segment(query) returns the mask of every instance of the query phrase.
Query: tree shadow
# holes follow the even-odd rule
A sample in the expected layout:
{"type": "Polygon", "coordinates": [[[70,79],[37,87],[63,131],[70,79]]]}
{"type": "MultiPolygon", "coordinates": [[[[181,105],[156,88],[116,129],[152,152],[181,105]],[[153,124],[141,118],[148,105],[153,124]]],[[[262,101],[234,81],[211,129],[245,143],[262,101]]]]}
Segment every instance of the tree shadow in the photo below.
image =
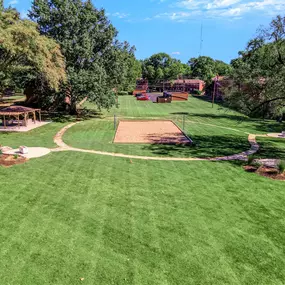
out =
{"type": "Polygon", "coordinates": [[[249,118],[241,115],[227,114],[191,114],[189,118],[191,119],[196,118],[203,119],[203,118],[216,120],[221,119],[225,119],[233,121],[235,121],[237,124],[248,123],[251,125],[249,126],[244,126],[253,129],[257,131],[265,133],[276,132],[280,132],[285,129],[285,123],[281,123],[273,121],[249,118]]]}
{"type": "Polygon", "coordinates": [[[102,113],[96,110],[86,109],[81,109],[83,110],[78,110],[78,114],[76,115],[70,115],[69,113],[60,111],[55,111],[51,112],[47,111],[42,111],[42,119],[45,120],[50,120],[54,122],[66,123],[70,122],[81,121],[90,120],[96,118],[102,118],[102,113]]]}
{"type": "Polygon", "coordinates": [[[155,143],[148,145],[144,146],[144,149],[148,151],[157,156],[180,157],[212,158],[222,156],[226,156],[240,153],[249,149],[250,145],[247,140],[246,136],[235,136],[231,135],[221,136],[201,136],[191,136],[191,139],[193,139],[193,144],[189,145],[177,144],[161,144],[155,143]]]}
{"type": "Polygon", "coordinates": [[[259,150],[255,155],[255,157],[260,158],[266,158],[285,159],[285,139],[275,139],[277,140],[271,139],[258,139],[258,144],[260,145],[260,149],[259,150]]]}
{"type": "Polygon", "coordinates": [[[218,119],[225,119],[232,120],[239,123],[244,122],[251,122],[255,120],[253,120],[248,118],[242,115],[228,114],[225,111],[224,113],[216,114],[199,114],[191,113],[190,118],[195,117],[202,118],[218,119]]]}
{"type": "Polygon", "coordinates": [[[174,112],[169,114],[174,115],[187,115],[187,116],[191,114],[188,112],[174,112]]]}

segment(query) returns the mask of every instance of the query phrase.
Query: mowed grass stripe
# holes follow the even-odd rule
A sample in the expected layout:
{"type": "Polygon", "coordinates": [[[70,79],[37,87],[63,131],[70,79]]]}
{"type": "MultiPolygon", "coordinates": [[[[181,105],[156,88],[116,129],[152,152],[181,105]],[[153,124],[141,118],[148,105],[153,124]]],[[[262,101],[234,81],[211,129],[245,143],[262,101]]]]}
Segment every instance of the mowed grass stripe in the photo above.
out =
{"type": "MultiPolygon", "coordinates": [[[[80,277],[84,278],[84,284],[259,284],[283,284],[285,279],[284,258],[285,238],[284,182],[271,180],[244,171],[238,162],[202,162],[142,161],[73,152],[53,153],[40,159],[31,160],[25,164],[6,169],[0,168],[1,189],[0,194],[0,279],[3,284],[52,284],[69,285],[81,283],[80,277]]],[[[166,118],[173,112],[182,111],[191,112],[188,118],[232,128],[237,123],[238,113],[219,113],[217,107],[212,110],[209,104],[195,98],[176,104],[146,104],[125,98],[120,99],[125,109],[118,111],[135,117],[140,112],[140,119],[149,117],[166,118]]],[[[188,132],[197,138],[203,138],[204,144],[194,150],[190,155],[215,154],[220,149],[237,151],[246,136],[236,131],[190,123],[188,132]]],[[[70,144],[81,143],[84,148],[100,145],[105,148],[114,131],[111,114],[106,120],[83,122],[74,128],[73,137],[69,136],[70,144]]],[[[262,132],[275,126],[274,122],[261,122],[246,120],[236,127],[239,131],[262,132]]],[[[179,149],[143,148],[136,149],[130,144],[119,150],[142,154],[148,152],[158,155],[178,155],[179,149]]],[[[44,137],[50,142],[55,132],[51,131],[38,138],[34,132],[29,139],[40,146],[44,137]]],[[[17,135],[11,134],[10,143],[22,144],[17,135]]]]}
{"type": "MultiPolygon", "coordinates": [[[[92,155],[92,154],[70,153],[55,153],[40,160],[32,160],[25,166],[20,164],[21,172],[27,174],[35,167],[34,176],[41,172],[44,167],[46,177],[42,181],[49,178],[51,182],[50,186],[41,190],[45,194],[37,202],[34,222],[31,215],[25,216],[27,226],[26,233],[22,232],[26,250],[32,252],[31,256],[24,251],[17,251],[17,257],[26,265],[18,271],[13,264],[7,263],[5,273],[13,275],[13,284],[75,284],[81,276],[85,278],[86,284],[108,284],[117,281],[118,284],[150,284],[154,282],[158,284],[204,284],[243,283],[243,280],[250,280],[251,284],[259,284],[263,279],[273,284],[284,278],[284,261],[279,253],[284,246],[284,242],[281,222],[284,215],[282,190],[284,185],[280,182],[274,182],[270,188],[264,178],[245,173],[238,165],[227,163],[198,162],[192,163],[140,161],[92,155]],[[261,213],[267,208],[271,210],[265,215],[261,213]],[[51,179],[59,170],[61,175],[51,179]],[[238,176],[241,184],[232,178],[238,176]],[[37,237],[30,238],[33,232],[37,237]],[[256,185],[252,188],[252,179],[256,185]],[[274,262],[274,266],[269,266],[270,262],[274,262]],[[260,259],[265,262],[260,265],[260,259]]],[[[26,191],[26,197],[22,196],[20,200],[24,206],[33,195],[32,191],[26,191]]],[[[19,221],[23,217],[10,215],[10,220],[19,221]]],[[[6,243],[8,254],[15,254],[6,243]]]]}
{"type": "Polygon", "coordinates": [[[77,124],[71,128],[64,134],[63,139],[68,145],[78,148],[90,149],[101,151],[113,152],[134,155],[174,157],[210,157],[230,155],[242,152],[248,150],[250,146],[248,142],[248,135],[226,129],[189,122],[185,123],[185,133],[194,141],[195,145],[191,146],[159,144],[116,144],[112,142],[115,134],[115,130],[112,121],[108,120],[90,120],[90,121],[77,124]]]}
{"type": "MultiPolygon", "coordinates": [[[[33,253],[37,250],[35,245],[30,243],[35,238],[36,240],[41,238],[49,230],[49,224],[52,218],[52,214],[47,217],[41,217],[40,221],[37,220],[38,212],[36,211],[41,211],[40,207],[42,207],[45,203],[45,192],[39,192],[43,189],[39,189],[27,199],[26,190],[29,191],[33,182],[31,180],[28,185],[27,183],[24,188],[18,189],[27,205],[22,206],[23,210],[19,212],[19,208],[17,204],[13,205],[14,209],[9,219],[12,219],[12,214],[15,219],[16,212],[21,220],[21,223],[17,223],[17,227],[13,226],[13,228],[15,231],[12,237],[10,233],[9,240],[10,246],[6,247],[7,251],[9,254],[9,258],[12,258],[11,262],[14,266],[11,272],[7,274],[8,279],[6,281],[11,280],[11,274],[15,279],[19,276],[23,277],[28,269],[26,266],[26,261],[17,258],[17,251],[25,250],[24,251],[28,259],[32,259],[33,253]],[[41,223],[41,230],[34,235],[32,231],[34,225],[34,221],[41,223]],[[13,271],[19,273],[12,275],[13,271]],[[26,247],[28,243],[30,246],[26,247]]],[[[55,168],[55,172],[53,176],[54,182],[60,175],[59,166],[55,168]]],[[[4,254],[3,258],[8,259],[8,256],[4,254]]],[[[45,180],[46,184],[48,185],[49,180],[45,180]]],[[[41,179],[42,179],[46,176],[40,175],[41,179]]]]}

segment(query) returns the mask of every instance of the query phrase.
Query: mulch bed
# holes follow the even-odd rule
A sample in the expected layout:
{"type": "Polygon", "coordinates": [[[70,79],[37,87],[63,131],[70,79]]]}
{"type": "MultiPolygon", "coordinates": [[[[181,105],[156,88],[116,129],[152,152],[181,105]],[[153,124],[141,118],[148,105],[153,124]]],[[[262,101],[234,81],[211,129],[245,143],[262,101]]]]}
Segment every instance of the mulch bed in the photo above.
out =
{"type": "Polygon", "coordinates": [[[1,155],[0,156],[0,165],[6,167],[10,167],[14,165],[21,164],[25,163],[28,159],[24,157],[20,156],[15,157],[14,155],[3,154],[1,155]]]}
{"type": "Polygon", "coordinates": [[[280,174],[276,168],[263,166],[259,167],[248,165],[247,165],[243,167],[245,171],[258,174],[258,175],[272,179],[276,180],[280,180],[285,181],[285,173],[280,174]]]}

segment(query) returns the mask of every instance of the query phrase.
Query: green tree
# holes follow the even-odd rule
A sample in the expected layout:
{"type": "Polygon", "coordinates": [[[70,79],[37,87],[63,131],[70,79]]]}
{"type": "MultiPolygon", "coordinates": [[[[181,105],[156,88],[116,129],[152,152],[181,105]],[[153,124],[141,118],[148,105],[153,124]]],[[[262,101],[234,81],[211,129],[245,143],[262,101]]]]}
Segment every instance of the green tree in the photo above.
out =
{"type": "Polygon", "coordinates": [[[212,80],[212,78],[218,75],[222,76],[226,75],[230,75],[231,71],[231,66],[219,60],[215,60],[210,57],[206,56],[201,56],[197,58],[192,58],[188,61],[188,65],[191,67],[192,75],[194,78],[198,78],[205,81],[207,84],[211,84],[212,80]]]}
{"type": "Polygon", "coordinates": [[[210,83],[212,79],[215,75],[215,62],[212,58],[205,56],[201,56],[197,58],[191,58],[188,62],[189,66],[190,66],[192,71],[192,75],[194,78],[198,78],[207,82],[210,83]]]}
{"type": "Polygon", "coordinates": [[[239,109],[248,114],[253,116],[274,117],[281,116],[285,105],[285,87],[284,83],[285,79],[285,17],[277,16],[270,24],[268,28],[263,28],[259,29],[257,37],[249,41],[246,50],[239,53],[240,57],[232,61],[233,71],[233,81],[226,93],[226,99],[229,105],[239,109]]]}
{"type": "Polygon", "coordinates": [[[58,44],[52,39],[40,35],[37,29],[36,24],[30,21],[20,19],[19,13],[13,9],[6,9],[1,12],[0,17],[0,89],[16,85],[22,85],[27,82],[38,77],[42,78],[50,88],[57,90],[61,82],[62,82],[66,79],[65,68],[65,63],[58,44]],[[27,79],[21,82],[19,82],[19,77],[27,79]]]}
{"type": "Polygon", "coordinates": [[[29,16],[38,23],[41,34],[49,36],[56,40],[60,44],[63,53],[66,59],[68,82],[63,91],[68,90],[68,95],[70,98],[70,112],[76,113],[76,104],[87,96],[89,100],[96,103],[99,108],[109,108],[115,104],[115,97],[113,92],[113,88],[119,88],[124,81],[125,53],[131,53],[131,49],[127,45],[116,40],[117,32],[106,16],[104,10],[99,10],[95,8],[90,0],[86,1],[74,0],[33,0],[32,7],[29,16]]]}
{"type": "Polygon", "coordinates": [[[216,60],[215,63],[215,70],[216,74],[220,75],[221,76],[227,76],[231,75],[232,71],[232,67],[231,65],[224,62],[220,60],[216,60]]]}
{"type": "Polygon", "coordinates": [[[165,53],[160,53],[152,55],[150,58],[144,60],[142,63],[142,71],[143,77],[147,79],[152,83],[162,80],[169,80],[176,79],[180,77],[190,76],[191,72],[191,68],[188,65],[181,63],[181,61],[173,58],[165,53]]]}
{"type": "Polygon", "coordinates": [[[119,49],[118,50],[118,57],[119,57],[117,61],[120,74],[119,81],[117,81],[116,89],[120,91],[125,91],[132,92],[135,88],[136,84],[136,80],[142,76],[141,64],[135,57],[135,47],[130,47],[128,42],[120,43],[118,42],[119,49]]]}

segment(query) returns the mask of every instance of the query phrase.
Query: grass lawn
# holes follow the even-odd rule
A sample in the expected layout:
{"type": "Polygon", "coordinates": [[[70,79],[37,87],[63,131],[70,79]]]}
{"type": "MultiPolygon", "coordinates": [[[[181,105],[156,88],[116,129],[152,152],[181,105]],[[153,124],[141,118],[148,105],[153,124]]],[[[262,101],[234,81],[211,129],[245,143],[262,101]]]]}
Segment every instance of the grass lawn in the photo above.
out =
{"type": "Polygon", "coordinates": [[[260,146],[260,150],[256,155],[257,157],[266,158],[268,157],[273,158],[279,158],[285,160],[285,139],[284,139],[264,138],[260,137],[258,138],[258,142],[260,146]]]}
{"type": "MultiPolygon", "coordinates": [[[[249,133],[258,134],[265,134],[269,132],[281,131],[285,126],[273,121],[253,120],[237,112],[216,105],[212,109],[212,104],[201,99],[190,97],[188,102],[174,102],[171,104],[155,104],[151,102],[138,101],[131,96],[121,96],[119,99],[120,109],[115,108],[104,114],[106,120],[93,120],[79,124],[68,130],[63,139],[70,145],[80,148],[139,155],[177,157],[212,157],[229,155],[242,152],[249,149],[248,136],[249,133]],[[163,145],[157,144],[148,145],[140,144],[136,145],[132,144],[113,144],[113,140],[115,133],[113,116],[116,115],[117,119],[171,119],[183,129],[183,114],[187,114],[185,116],[184,132],[196,143],[194,147],[184,146],[163,145]]],[[[91,104],[87,102],[85,106],[91,108],[91,104]]]]}
{"type": "Polygon", "coordinates": [[[16,94],[18,95],[10,96],[5,97],[7,96],[5,96],[1,98],[1,100],[6,101],[14,101],[23,100],[27,97],[25,95],[21,94],[16,94]]]}
{"type": "Polygon", "coordinates": [[[43,126],[44,127],[37,128],[28,132],[20,133],[0,132],[0,145],[5,146],[9,146],[14,148],[18,148],[19,146],[24,145],[31,147],[39,147],[37,146],[52,148],[57,146],[54,144],[53,139],[54,135],[62,128],[68,123],[51,123],[43,126]]]}
{"type": "MultiPolygon", "coordinates": [[[[74,152],[61,152],[30,160],[26,164],[0,169],[0,284],[18,285],[53,284],[63,285],[84,284],[178,284],[254,284],[285,284],[285,208],[284,182],[272,180],[245,172],[238,162],[216,162],[198,161],[186,162],[133,160],[74,152]]],[[[204,101],[192,97],[188,103],[172,105],[176,112],[190,112],[186,124],[187,130],[195,140],[204,137],[204,145],[199,145],[187,153],[177,150],[167,151],[170,156],[203,156],[232,151],[237,152],[247,146],[246,132],[261,133],[265,130],[282,128],[273,122],[252,121],[246,118],[240,121],[235,116],[244,116],[228,111],[225,116],[217,106],[212,111],[204,101]]],[[[131,145],[119,148],[108,143],[113,134],[111,118],[115,110],[111,110],[104,120],[97,119],[83,122],[70,129],[64,137],[65,141],[74,146],[112,151],[133,152],[139,154],[166,155],[158,150],[138,148],[131,145]]],[[[52,139],[55,134],[65,123],[53,123],[24,134],[0,134],[0,144],[15,146],[21,145],[54,147],[52,139]]],[[[159,105],[131,104],[130,97],[121,100],[121,108],[116,112],[121,117],[135,117],[146,118],[153,117],[168,118],[171,106],[159,105]]],[[[283,142],[260,138],[264,157],[273,153],[267,150],[273,143],[276,155],[284,149],[283,142]]]]}
{"type": "Polygon", "coordinates": [[[0,97],[0,107],[5,107],[10,106],[12,103],[16,102],[20,102],[25,101],[26,97],[26,96],[20,93],[17,93],[13,96],[8,96],[0,97]]]}
{"type": "Polygon", "coordinates": [[[282,284],[285,280],[285,262],[283,253],[285,248],[284,205],[284,182],[271,181],[253,174],[246,173],[237,165],[229,163],[194,162],[190,163],[174,162],[129,161],[129,160],[86,154],[65,152],[52,154],[25,164],[6,169],[2,168],[0,172],[1,185],[0,254],[0,275],[2,284],[78,284],[81,277],[85,278],[84,284],[282,284]]]}
{"type": "Polygon", "coordinates": [[[68,144],[74,147],[86,149],[92,149],[96,150],[129,154],[152,156],[183,157],[212,157],[226,155],[230,155],[234,153],[238,153],[248,149],[250,147],[247,138],[247,134],[225,129],[199,124],[191,123],[187,123],[185,132],[192,138],[195,143],[195,146],[172,145],[150,144],[114,144],[113,140],[115,133],[113,120],[92,120],[82,123],[81,123],[68,130],[64,137],[64,141],[68,144]]]}

